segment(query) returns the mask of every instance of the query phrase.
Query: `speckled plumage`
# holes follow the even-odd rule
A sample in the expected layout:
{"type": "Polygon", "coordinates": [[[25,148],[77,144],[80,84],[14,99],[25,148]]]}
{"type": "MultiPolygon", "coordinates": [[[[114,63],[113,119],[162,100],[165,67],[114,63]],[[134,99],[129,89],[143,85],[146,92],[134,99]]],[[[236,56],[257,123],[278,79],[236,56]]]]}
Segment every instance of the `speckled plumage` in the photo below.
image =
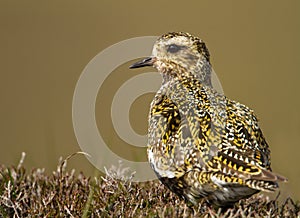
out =
{"type": "Polygon", "coordinates": [[[251,109],[244,105],[229,99],[215,90],[211,82],[211,71],[210,57],[207,47],[202,40],[187,33],[179,32],[173,32],[161,36],[155,43],[151,57],[132,65],[132,68],[147,66],[153,66],[162,74],[163,80],[162,85],[151,104],[149,118],[148,141],[148,158],[151,166],[161,181],[171,190],[188,201],[196,205],[202,197],[214,205],[221,206],[231,205],[239,200],[250,196],[260,191],[273,191],[278,188],[277,181],[287,181],[284,177],[271,173],[270,160],[270,151],[262,132],[258,125],[257,118],[251,109]]]}

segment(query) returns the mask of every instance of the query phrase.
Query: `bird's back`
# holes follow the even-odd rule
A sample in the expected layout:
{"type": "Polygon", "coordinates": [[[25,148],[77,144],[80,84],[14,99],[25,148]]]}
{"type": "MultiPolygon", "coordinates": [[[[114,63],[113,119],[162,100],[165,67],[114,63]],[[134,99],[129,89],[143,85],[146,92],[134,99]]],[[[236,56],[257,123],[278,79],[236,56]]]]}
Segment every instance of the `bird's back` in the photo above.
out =
{"type": "Polygon", "coordinates": [[[285,178],[272,174],[270,166],[270,151],[261,131],[253,111],[244,105],[229,99],[215,91],[212,87],[205,86],[196,79],[186,78],[174,78],[166,82],[157,93],[151,105],[149,120],[149,127],[148,156],[152,167],[162,182],[180,196],[193,203],[197,203],[203,197],[212,203],[221,206],[229,205],[241,199],[249,196],[261,190],[272,191],[277,188],[277,181],[285,178]]]}

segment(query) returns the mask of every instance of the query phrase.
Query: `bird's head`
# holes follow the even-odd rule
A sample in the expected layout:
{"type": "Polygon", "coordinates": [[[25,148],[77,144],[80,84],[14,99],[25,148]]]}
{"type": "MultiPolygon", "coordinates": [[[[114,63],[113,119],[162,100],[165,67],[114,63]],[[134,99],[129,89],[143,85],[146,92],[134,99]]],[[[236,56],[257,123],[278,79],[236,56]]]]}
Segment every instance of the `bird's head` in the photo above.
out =
{"type": "Polygon", "coordinates": [[[163,75],[167,74],[172,77],[180,77],[182,73],[189,74],[191,76],[195,76],[201,80],[205,80],[208,75],[211,69],[210,64],[210,57],[209,52],[204,42],[199,38],[187,33],[181,32],[172,32],[163,35],[157,39],[153,47],[152,56],[144,59],[132,65],[130,68],[135,68],[147,66],[153,66],[159,70],[163,75]]]}

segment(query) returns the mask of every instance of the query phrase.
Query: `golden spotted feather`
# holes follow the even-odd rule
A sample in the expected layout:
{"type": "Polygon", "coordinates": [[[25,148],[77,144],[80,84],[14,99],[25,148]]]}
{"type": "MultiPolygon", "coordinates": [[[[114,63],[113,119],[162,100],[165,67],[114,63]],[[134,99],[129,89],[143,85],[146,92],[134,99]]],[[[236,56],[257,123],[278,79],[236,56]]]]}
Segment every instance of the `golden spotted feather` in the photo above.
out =
{"type": "Polygon", "coordinates": [[[212,71],[209,52],[202,40],[187,33],[178,32],[165,34],[156,41],[153,50],[153,56],[131,66],[134,68],[154,65],[162,75],[164,81],[151,104],[149,119],[148,140],[148,157],[151,165],[160,180],[169,188],[187,201],[197,204],[199,200],[204,198],[209,202],[218,206],[230,206],[239,200],[250,196],[260,191],[275,191],[278,187],[278,181],[287,181],[284,177],[275,174],[271,171],[270,160],[270,151],[262,132],[258,125],[258,121],[253,111],[244,105],[229,99],[216,91],[212,85],[211,76],[212,71]]]}

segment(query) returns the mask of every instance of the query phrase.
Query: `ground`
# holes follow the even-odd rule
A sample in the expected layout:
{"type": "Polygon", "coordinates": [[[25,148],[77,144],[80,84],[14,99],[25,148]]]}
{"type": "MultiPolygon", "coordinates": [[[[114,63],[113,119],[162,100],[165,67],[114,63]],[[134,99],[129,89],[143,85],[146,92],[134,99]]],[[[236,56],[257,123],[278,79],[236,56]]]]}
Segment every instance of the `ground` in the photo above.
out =
{"type": "Polygon", "coordinates": [[[74,170],[66,171],[66,161],[61,161],[56,170],[51,175],[47,175],[42,169],[35,169],[28,172],[22,165],[23,160],[21,160],[19,165],[15,167],[0,166],[0,217],[82,217],[300,217],[300,203],[288,198],[283,203],[279,203],[277,199],[272,200],[262,194],[255,195],[248,199],[240,201],[232,208],[223,210],[212,207],[203,201],[198,206],[188,207],[185,202],[172,193],[158,181],[153,181],[142,183],[133,183],[128,177],[126,181],[114,179],[114,174],[119,172],[110,169],[105,176],[86,177],[82,173],[76,174],[74,170]]]}

